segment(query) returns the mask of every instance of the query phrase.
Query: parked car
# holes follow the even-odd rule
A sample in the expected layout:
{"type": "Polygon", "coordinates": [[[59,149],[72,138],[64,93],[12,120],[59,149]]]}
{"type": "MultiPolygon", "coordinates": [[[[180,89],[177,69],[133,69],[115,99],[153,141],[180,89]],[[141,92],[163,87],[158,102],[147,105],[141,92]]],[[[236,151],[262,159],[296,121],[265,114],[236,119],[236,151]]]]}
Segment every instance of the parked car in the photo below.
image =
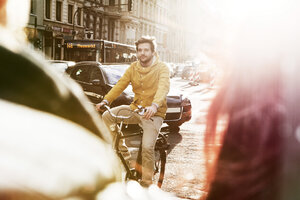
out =
{"type": "MultiPolygon", "coordinates": [[[[83,61],[77,63],[73,68],[70,74],[70,77],[79,83],[82,87],[85,93],[88,97],[92,103],[96,104],[102,101],[103,98],[122,76],[129,65],[116,64],[112,65],[102,65],[98,62],[92,61],[83,61]]],[[[178,130],[178,127],[183,123],[191,119],[191,103],[189,99],[177,94],[169,94],[167,97],[167,102],[168,108],[165,120],[163,121],[166,123],[173,129],[178,130]]],[[[127,88],[111,105],[113,107],[126,104],[127,106],[132,102],[134,94],[131,89],[131,84],[127,88]]]]}
{"type": "Polygon", "coordinates": [[[199,70],[200,80],[203,82],[209,83],[210,82],[214,79],[214,72],[212,68],[210,68],[206,67],[208,68],[203,68],[199,70]]]}
{"type": "Polygon", "coordinates": [[[201,65],[196,67],[190,72],[190,76],[189,80],[191,81],[190,84],[193,85],[197,85],[200,83],[209,83],[212,87],[213,81],[214,83],[215,73],[215,68],[211,66],[207,65],[201,65]]]}
{"type": "Polygon", "coordinates": [[[192,65],[187,65],[183,68],[181,76],[182,79],[189,79],[190,77],[191,72],[195,69],[194,68],[192,65]]]}
{"type": "Polygon", "coordinates": [[[49,60],[50,65],[54,67],[57,71],[63,74],[65,74],[63,73],[69,74],[72,68],[73,67],[75,66],[75,62],[71,61],[57,60],[49,60]]]}
{"type": "Polygon", "coordinates": [[[178,64],[175,68],[174,72],[174,76],[179,77],[181,77],[183,69],[184,69],[184,65],[180,64],[178,64]]]}

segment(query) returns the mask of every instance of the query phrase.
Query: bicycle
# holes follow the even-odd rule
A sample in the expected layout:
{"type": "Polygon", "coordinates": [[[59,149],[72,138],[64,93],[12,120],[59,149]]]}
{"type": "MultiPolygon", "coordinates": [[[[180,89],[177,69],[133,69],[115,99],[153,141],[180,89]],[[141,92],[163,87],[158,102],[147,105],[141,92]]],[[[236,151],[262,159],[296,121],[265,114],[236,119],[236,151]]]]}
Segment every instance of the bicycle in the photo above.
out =
{"type": "MultiPolygon", "coordinates": [[[[143,131],[142,129],[135,133],[126,134],[126,136],[122,131],[123,126],[125,120],[131,118],[134,112],[142,116],[146,109],[138,105],[138,108],[133,111],[131,111],[131,115],[127,116],[120,116],[113,114],[109,106],[104,105],[105,108],[114,119],[115,117],[117,129],[117,133],[116,137],[114,141],[114,149],[116,153],[120,159],[126,171],[125,181],[130,180],[140,181],[142,176],[142,172],[141,168],[142,164],[142,158],[141,154],[142,146],[142,141],[140,144],[138,150],[138,155],[136,159],[136,163],[134,168],[131,168],[130,164],[127,162],[119,148],[119,144],[120,140],[138,136],[142,137],[143,131]]],[[[167,137],[160,132],[156,141],[155,148],[155,162],[153,179],[153,183],[160,187],[161,187],[163,182],[165,171],[166,159],[167,155],[167,151],[170,145],[167,141],[167,137]]]]}

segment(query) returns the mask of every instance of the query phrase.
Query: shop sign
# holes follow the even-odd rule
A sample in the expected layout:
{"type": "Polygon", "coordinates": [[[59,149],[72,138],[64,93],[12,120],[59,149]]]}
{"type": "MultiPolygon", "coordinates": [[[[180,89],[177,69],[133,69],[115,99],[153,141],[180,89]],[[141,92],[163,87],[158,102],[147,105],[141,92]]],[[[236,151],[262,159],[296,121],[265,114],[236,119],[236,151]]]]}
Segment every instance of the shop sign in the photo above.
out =
{"type": "Polygon", "coordinates": [[[55,31],[61,32],[62,30],[62,28],[60,27],[52,26],[52,29],[55,31]]]}
{"type": "Polygon", "coordinates": [[[71,33],[73,31],[71,29],[67,28],[62,28],[62,32],[65,33],[71,33]]]}
{"type": "Polygon", "coordinates": [[[66,48],[83,48],[94,49],[98,47],[98,45],[94,43],[86,43],[84,44],[76,43],[69,42],[65,44],[66,48]]]}

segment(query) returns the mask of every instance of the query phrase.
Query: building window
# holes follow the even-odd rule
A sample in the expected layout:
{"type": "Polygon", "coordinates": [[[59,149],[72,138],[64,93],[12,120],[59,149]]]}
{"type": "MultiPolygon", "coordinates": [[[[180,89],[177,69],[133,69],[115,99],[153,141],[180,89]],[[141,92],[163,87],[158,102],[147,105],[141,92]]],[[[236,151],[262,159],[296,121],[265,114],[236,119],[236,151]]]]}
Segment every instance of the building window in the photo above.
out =
{"type": "Polygon", "coordinates": [[[62,19],[61,20],[62,6],[62,2],[58,1],[56,1],[56,19],[57,21],[61,21],[62,19]]]}
{"type": "Polygon", "coordinates": [[[68,5],[68,23],[72,24],[73,22],[73,5],[68,5]]]}
{"type": "Polygon", "coordinates": [[[82,8],[78,8],[77,13],[77,25],[81,26],[79,25],[81,25],[81,20],[82,16],[81,18],[82,14],[82,8]]]}
{"type": "Polygon", "coordinates": [[[96,27],[97,23],[97,16],[95,15],[93,15],[93,28],[94,38],[98,36],[96,36],[97,34],[97,25],[96,27]]]}
{"type": "Polygon", "coordinates": [[[102,39],[102,28],[103,20],[101,17],[99,20],[99,38],[102,39]]]}
{"type": "Polygon", "coordinates": [[[114,37],[115,25],[115,21],[113,19],[109,19],[108,24],[108,40],[110,41],[114,41],[114,37]]]}
{"type": "Polygon", "coordinates": [[[51,9],[51,0],[46,0],[45,7],[46,5],[45,12],[45,17],[48,19],[50,19],[51,15],[50,17],[51,9]]]}
{"type": "Polygon", "coordinates": [[[90,23],[91,19],[90,21],[90,15],[88,13],[86,16],[86,28],[90,28],[90,23]]]}
{"type": "Polygon", "coordinates": [[[115,4],[115,0],[109,0],[109,6],[114,6],[115,4]]]}
{"type": "Polygon", "coordinates": [[[103,0],[96,0],[96,3],[100,5],[103,5],[103,0]]]}

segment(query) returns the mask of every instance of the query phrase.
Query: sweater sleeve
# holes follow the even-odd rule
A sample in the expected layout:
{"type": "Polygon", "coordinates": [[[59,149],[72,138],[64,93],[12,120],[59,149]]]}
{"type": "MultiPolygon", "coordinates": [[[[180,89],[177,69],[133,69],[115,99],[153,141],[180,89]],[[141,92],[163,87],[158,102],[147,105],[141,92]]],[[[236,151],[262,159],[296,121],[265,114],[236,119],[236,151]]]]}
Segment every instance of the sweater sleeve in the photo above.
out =
{"type": "Polygon", "coordinates": [[[119,97],[122,92],[126,89],[129,84],[131,80],[131,75],[132,67],[130,66],[125,72],[123,76],[122,76],[114,87],[105,95],[104,100],[106,100],[110,103],[111,103],[118,97],[119,97]]]}
{"type": "Polygon", "coordinates": [[[158,88],[153,100],[153,103],[158,105],[159,107],[162,106],[162,105],[166,98],[169,91],[170,85],[169,71],[168,67],[164,64],[163,64],[160,71],[159,78],[158,88]]]}

